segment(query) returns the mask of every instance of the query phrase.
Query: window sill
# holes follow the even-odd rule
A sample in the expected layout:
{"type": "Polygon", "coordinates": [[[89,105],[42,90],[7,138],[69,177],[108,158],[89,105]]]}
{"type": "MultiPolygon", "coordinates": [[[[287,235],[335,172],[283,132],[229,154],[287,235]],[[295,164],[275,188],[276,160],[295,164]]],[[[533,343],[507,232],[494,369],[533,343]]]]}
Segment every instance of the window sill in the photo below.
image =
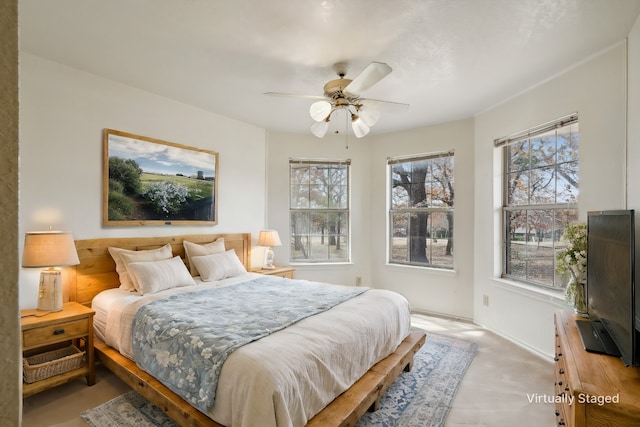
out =
{"type": "Polygon", "coordinates": [[[506,290],[543,301],[550,302],[562,308],[566,308],[567,304],[565,299],[565,295],[563,290],[548,289],[511,280],[493,277],[492,280],[496,285],[502,289],[506,290]]]}
{"type": "Polygon", "coordinates": [[[400,264],[390,263],[386,263],[385,266],[387,267],[396,268],[400,270],[412,270],[437,274],[448,276],[457,276],[457,271],[454,269],[445,269],[429,267],[418,266],[414,265],[400,264]]]}
{"type": "Polygon", "coordinates": [[[348,262],[342,262],[330,263],[326,262],[312,263],[291,262],[290,261],[288,265],[299,268],[310,270],[316,269],[320,270],[321,269],[333,268],[338,269],[344,269],[349,268],[355,264],[348,262]]]}

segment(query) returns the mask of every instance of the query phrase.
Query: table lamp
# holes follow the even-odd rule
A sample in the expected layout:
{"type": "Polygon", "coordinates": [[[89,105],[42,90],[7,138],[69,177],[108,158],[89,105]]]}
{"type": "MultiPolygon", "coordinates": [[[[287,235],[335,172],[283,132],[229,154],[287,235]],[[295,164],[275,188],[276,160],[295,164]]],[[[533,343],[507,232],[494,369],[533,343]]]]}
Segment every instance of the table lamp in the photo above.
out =
{"type": "Polygon", "coordinates": [[[281,246],[281,241],[278,234],[277,230],[263,230],[259,232],[258,246],[266,246],[262,269],[271,270],[275,269],[275,266],[273,264],[274,257],[274,253],[272,249],[273,246],[281,246]]]}
{"type": "Polygon", "coordinates": [[[72,234],[67,232],[47,231],[49,232],[29,232],[25,233],[24,251],[22,261],[22,267],[30,268],[39,267],[49,267],[41,271],[40,277],[37,309],[43,311],[62,311],[63,299],[61,273],[60,267],[80,264],[72,234]]]}

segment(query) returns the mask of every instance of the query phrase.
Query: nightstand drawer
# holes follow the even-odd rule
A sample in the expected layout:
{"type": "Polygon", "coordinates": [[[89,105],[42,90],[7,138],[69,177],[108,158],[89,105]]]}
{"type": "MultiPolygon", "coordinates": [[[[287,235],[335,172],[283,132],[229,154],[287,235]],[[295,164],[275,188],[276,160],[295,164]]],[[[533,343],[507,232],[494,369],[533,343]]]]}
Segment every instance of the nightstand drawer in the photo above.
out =
{"type": "Polygon", "coordinates": [[[43,346],[49,344],[61,342],[81,336],[87,336],[89,323],[86,318],[81,320],[71,321],[29,330],[23,331],[23,348],[26,349],[43,346]]]}

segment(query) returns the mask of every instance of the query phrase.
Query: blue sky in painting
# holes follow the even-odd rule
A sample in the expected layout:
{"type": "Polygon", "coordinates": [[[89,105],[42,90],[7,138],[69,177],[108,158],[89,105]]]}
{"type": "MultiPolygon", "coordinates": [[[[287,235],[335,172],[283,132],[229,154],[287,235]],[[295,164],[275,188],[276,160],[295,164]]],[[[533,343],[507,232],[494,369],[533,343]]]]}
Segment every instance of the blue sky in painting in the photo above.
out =
{"type": "Polygon", "coordinates": [[[215,155],[211,153],[188,149],[121,136],[110,134],[108,138],[108,156],[135,160],[144,172],[171,175],[182,174],[186,176],[196,176],[199,171],[203,171],[205,177],[215,177],[215,166],[216,162],[215,155]]]}

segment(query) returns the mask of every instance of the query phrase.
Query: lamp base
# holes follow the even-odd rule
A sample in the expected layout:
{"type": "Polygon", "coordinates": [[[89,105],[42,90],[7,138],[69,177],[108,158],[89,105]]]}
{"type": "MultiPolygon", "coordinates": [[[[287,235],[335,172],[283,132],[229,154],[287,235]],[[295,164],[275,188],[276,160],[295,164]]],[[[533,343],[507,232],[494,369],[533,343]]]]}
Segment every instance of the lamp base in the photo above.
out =
{"type": "Polygon", "coordinates": [[[63,304],[62,288],[61,271],[56,269],[50,268],[52,269],[42,270],[40,276],[38,300],[37,309],[41,311],[46,311],[53,312],[62,310],[63,304]]]}
{"type": "Polygon", "coordinates": [[[265,270],[272,270],[276,268],[273,264],[274,256],[274,252],[271,247],[267,247],[265,250],[264,259],[262,269],[265,270]]]}

